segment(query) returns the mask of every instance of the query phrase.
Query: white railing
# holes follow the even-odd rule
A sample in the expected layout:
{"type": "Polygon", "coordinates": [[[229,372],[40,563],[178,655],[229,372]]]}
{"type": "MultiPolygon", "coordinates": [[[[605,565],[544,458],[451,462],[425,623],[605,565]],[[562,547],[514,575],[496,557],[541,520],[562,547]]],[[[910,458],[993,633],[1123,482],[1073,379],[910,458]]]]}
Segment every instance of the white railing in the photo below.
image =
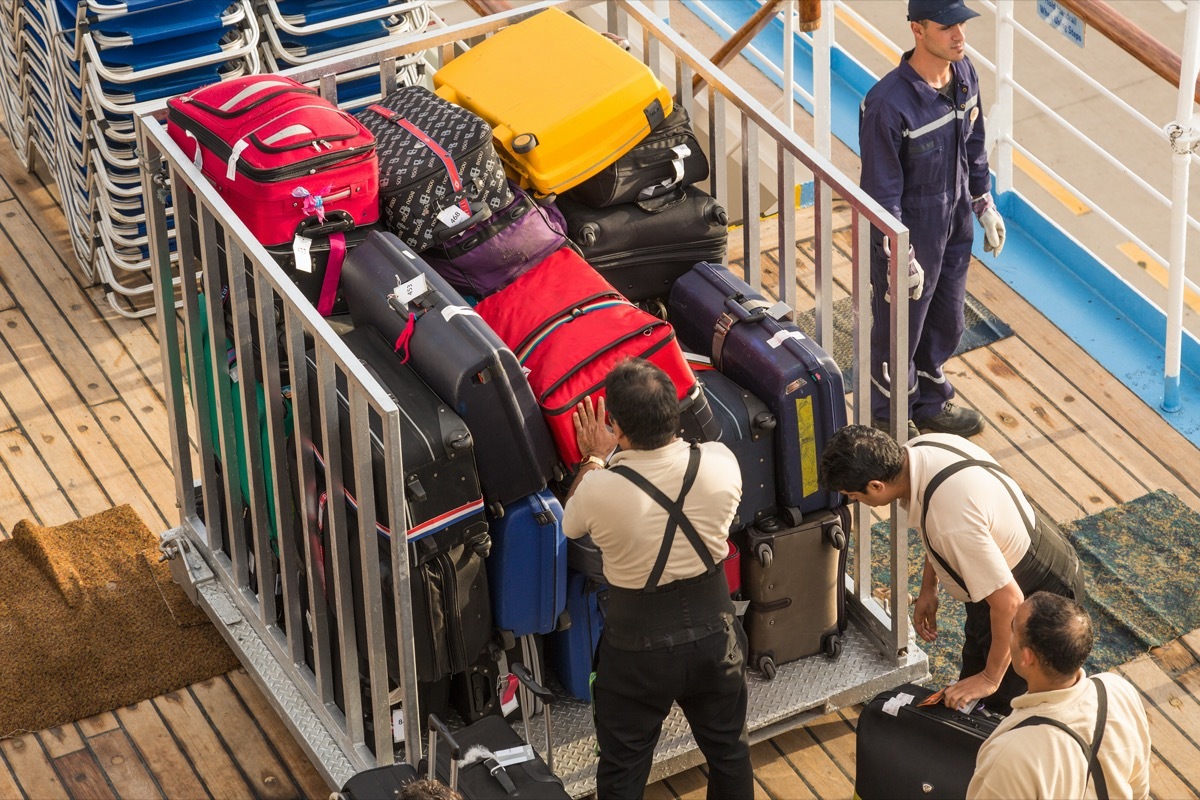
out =
{"type": "MultiPolygon", "coordinates": [[[[404,541],[404,502],[398,408],[165,132],[161,109],[136,119],[153,269],[180,525],[167,536],[196,595],[332,785],[340,785],[356,770],[393,761],[391,695],[400,694],[406,732],[419,729],[406,547],[392,547],[393,600],[396,609],[397,651],[387,652],[379,603],[381,576],[375,541],[377,521],[391,530],[395,541],[404,541]],[[386,459],[383,496],[374,496],[370,458],[342,464],[338,447],[327,446],[325,475],[329,496],[338,498],[349,475],[357,486],[358,526],[350,529],[343,503],[328,503],[327,541],[332,543],[332,569],[321,585],[315,547],[320,509],[308,490],[317,473],[309,441],[350,441],[354,452],[369,452],[368,419],[380,422],[386,459]],[[206,382],[203,376],[229,374],[221,342],[228,325],[236,358],[236,380],[206,382]],[[286,696],[314,710],[319,731],[295,724],[286,696]],[[335,385],[340,379],[350,402],[349,430],[339,423],[335,385]],[[366,601],[363,640],[356,638],[354,593],[366,601]],[[306,377],[306,349],[313,353],[317,373],[313,398],[306,377]],[[250,496],[243,498],[238,475],[239,451],[243,452],[250,496]],[[177,257],[171,255],[167,205],[173,204],[177,257]],[[351,578],[351,542],[356,542],[362,576],[351,578]],[[389,664],[399,669],[398,691],[389,686],[389,664]],[[231,600],[223,604],[205,587],[219,586],[231,600]],[[244,419],[240,440],[235,434],[234,406],[244,419]],[[205,355],[200,341],[206,324],[212,345],[205,355]],[[260,385],[266,405],[260,416],[256,395],[260,385]],[[267,503],[267,481],[274,487],[274,502],[267,503]]],[[[850,219],[855,364],[866,365],[869,345],[870,237],[872,226],[897,242],[889,268],[896,281],[909,232],[827,160],[640,2],[562,2],[600,28],[626,37],[690,113],[711,153],[735,152],[737,160],[713,158],[708,190],[740,221],[746,278],[793,306],[797,306],[796,177],[801,170],[815,181],[815,305],[818,342],[833,348],[833,198],[840,198],[850,219]],[[763,242],[760,219],[766,194],[779,214],[775,237],[763,242]],[[778,248],[778,274],[765,281],[761,267],[763,251],[778,248]],[[692,76],[700,76],[699,97],[692,94],[692,76]]],[[[378,68],[385,95],[395,89],[395,61],[423,52],[436,69],[472,42],[556,2],[542,0],[504,14],[373,45],[351,55],[310,64],[284,73],[317,84],[325,97],[336,102],[339,76],[366,68],[378,68]]],[[[857,563],[847,603],[853,620],[892,664],[912,663],[907,591],[908,542],[903,511],[897,511],[890,546],[892,604],[887,612],[872,596],[870,519],[862,508],[852,535],[857,563]]],[[[907,384],[907,296],[892,303],[892,363],[898,365],[896,381],[907,384]]],[[[855,370],[854,397],[869,397],[869,369],[855,370]]],[[[422,753],[419,738],[410,733],[404,758],[414,764],[422,753]]],[[[868,420],[869,402],[855,402],[856,418],[868,420]]],[[[907,417],[897,392],[892,419],[907,417]]]]}

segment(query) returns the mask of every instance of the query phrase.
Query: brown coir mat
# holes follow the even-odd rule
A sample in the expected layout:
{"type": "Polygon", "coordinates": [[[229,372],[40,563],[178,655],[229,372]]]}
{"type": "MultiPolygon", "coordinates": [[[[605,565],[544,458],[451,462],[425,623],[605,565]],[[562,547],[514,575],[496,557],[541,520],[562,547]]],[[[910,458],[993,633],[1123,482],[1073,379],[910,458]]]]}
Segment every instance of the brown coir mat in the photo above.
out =
{"type": "Polygon", "coordinates": [[[237,667],[239,662],[204,615],[171,580],[169,565],[158,561],[157,540],[130,506],[123,505],[87,518],[54,527],[41,527],[26,520],[17,524],[10,539],[0,543],[0,738],[65,724],[199,682],[237,667]]]}

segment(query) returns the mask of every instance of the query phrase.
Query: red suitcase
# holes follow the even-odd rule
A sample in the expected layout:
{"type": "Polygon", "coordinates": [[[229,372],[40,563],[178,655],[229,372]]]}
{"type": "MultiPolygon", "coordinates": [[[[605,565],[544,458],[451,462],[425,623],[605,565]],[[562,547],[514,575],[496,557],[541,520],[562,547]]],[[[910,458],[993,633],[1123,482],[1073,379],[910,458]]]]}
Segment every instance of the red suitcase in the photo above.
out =
{"type": "Polygon", "coordinates": [[[316,92],[286,77],[275,75],[252,75],[202,87],[168,101],[167,129],[170,136],[201,170],[259,241],[268,246],[290,243],[299,224],[312,215],[322,218],[331,210],[346,211],[358,227],[375,222],[379,216],[378,187],[379,174],[375,138],[357,119],[318,96],[316,92]]]}
{"type": "Polygon", "coordinates": [[[515,353],[526,372],[564,462],[571,467],[580,460],[572,417],[573,410],[585,396],[602,397],[604,379],[615,364],[627,357],[643,357],[665,370],[675,384],[681,401],[696,385],[696,379],[679,346],[672,325],[634,306],[574,251],[561,248],[504,289],[484,299],[474,309],[515,353]]]}

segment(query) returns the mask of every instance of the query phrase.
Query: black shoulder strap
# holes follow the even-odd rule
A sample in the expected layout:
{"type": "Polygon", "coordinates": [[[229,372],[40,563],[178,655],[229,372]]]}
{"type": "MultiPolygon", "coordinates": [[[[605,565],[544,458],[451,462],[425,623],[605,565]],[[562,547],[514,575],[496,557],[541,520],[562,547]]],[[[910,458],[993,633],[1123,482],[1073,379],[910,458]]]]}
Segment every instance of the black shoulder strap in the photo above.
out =
{"type": "Polygon", "coordinates": [[[1104,728],[1107,717],[1107,693],[1102,681],[1095,677],[1091,677],[1097,692],[1097,714],[1096,723],[1091,746],[1075,730],[1059,720],[1041,716],[1030,717],[1013,726],[1012,730],[1039,725],[1049,725],[1063,731],[1073,738],[1082,750],[1087,763],[1087,773],[1094,784],[1098,800],[1108,800],[1109,796],[1102,766],[1096,757],[1103,739],[1104,728]]]}
{"type": "Polygon", "coordinates": [[[1007,492],[1015,505],[1028,533],[1032,540],[1036,520],[1027,519],[1011,484],[999,476],[1011,478],[1001,466],[993,462],[973,458],[967,453],[957,448],[940,442],[929,441],[913,442],[910,447],[927,446],[934,447],[948,451],[960,456],[963,460],[949,465],[934,475],[926,487],[922,502],[922,514],[920,528],[925,547],[947,574],[970,596],[969,589],[961,577],[931,545],[925,525],[931,499],[934,492],[945,480],[962,469],[974,466],[983,468],[995,475],[1007,492]]]}
{"type": "Polygon", "coordinates": [[[693,443],[689,452],[689,459],[678,499],[673,501],[641,474],[625,465],[609,466],[609,471],[623,476],[645,492],[668,513],[668,520],[661,547],[645,587],[648,591],[656,587],[665,569],[671,550],[676,529],[682,529],[687,539],[701,559],[707,572],[714,570],[716,563],[704,543],[700,534],[683,511],[683,501],[693,485],[697,474],[700,457],[700,449],[693,443]]]}

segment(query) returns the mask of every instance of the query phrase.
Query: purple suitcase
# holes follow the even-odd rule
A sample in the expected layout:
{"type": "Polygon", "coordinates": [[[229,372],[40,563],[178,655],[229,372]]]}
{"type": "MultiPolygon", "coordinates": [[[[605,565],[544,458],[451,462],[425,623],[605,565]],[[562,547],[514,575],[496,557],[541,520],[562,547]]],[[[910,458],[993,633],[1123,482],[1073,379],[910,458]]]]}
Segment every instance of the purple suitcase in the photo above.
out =
{"type": "Polygon", "coordinates": [[[443,243],[433,246],[422,253],[423,258],[452,286],[465,294],[485,297],[503,288],[558,249],[570,245],[566,235],[566,223],[560,211],[553,204],[541,205],[510,180],[510,186],[514,199],[508,206],[443,243]]]}

